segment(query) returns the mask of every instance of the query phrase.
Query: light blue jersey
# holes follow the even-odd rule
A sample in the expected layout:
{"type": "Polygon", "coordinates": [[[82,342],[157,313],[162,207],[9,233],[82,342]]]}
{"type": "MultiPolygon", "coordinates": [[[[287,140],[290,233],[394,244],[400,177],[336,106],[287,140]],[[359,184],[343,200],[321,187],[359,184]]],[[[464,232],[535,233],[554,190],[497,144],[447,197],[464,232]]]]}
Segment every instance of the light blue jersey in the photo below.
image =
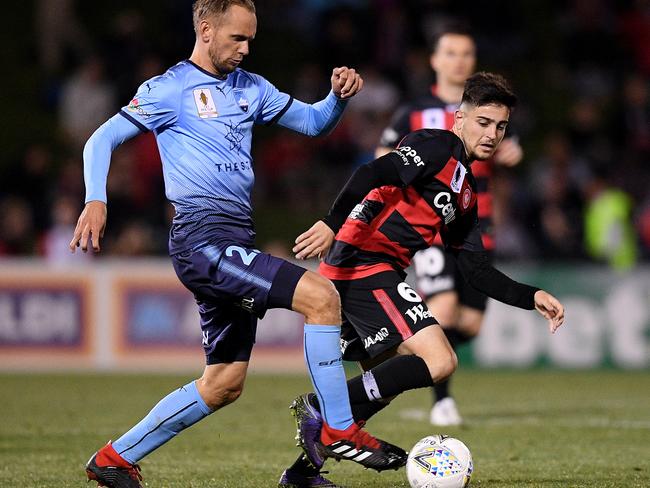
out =
{"type": "Polygon", "coordinates": [[[177,253],[213,238],[215,234],[231,231],[252,240],[254,235],[252,219],[251,194],[254,181],[251,147],[253,125],[277,123],[310,135],[317,135],[329,130],[338,122],[345,104],[331,93],[326,99],[313,105],[304,104],[283,93],[261,76],[237,69],[222,80],[186,59],[166,72],[143,83],[130,103],[119,112],[120,117],[130,122],[125,129],[123,122],[111,119],[105,129],[92,136],[84,151],[85,175],[87,190],[86,200],[106,200],[105,185],[108,168],[101,139],[109,139],[109,154],[120,143],[134,135],[129,132],[135,126],[142,131],[154,131],[162,160],[166,194],[176,211],[170,236],[170,254],[177,253]]]}

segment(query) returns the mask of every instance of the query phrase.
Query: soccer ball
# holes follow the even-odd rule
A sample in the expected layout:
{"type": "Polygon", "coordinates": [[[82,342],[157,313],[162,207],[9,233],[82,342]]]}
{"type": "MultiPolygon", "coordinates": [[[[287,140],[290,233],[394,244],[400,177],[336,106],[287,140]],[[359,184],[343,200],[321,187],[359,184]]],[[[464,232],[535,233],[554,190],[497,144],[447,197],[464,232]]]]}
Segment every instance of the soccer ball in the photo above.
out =
{"type": "Polygon", "coordinates": [[[457,439],[444,435],[432,435],[419,440],[409,453],[406,468],[406,472],[409,483],[412,488],[464,488],[469,485],[473,467],[471,454],[467,446],[457,439]]]}

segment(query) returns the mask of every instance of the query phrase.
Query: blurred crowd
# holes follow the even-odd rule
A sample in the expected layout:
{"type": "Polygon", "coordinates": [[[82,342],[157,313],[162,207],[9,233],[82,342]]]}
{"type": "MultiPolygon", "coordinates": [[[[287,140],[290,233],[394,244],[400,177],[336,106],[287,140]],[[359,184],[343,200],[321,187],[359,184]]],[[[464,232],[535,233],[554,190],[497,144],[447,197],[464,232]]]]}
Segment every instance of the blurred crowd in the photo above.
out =
{"type": "MultiPolygon", "coordinates": [[[[477,41],[479,69],[500,72],[510,79],[521,100],[512,121],[525,152],[523,163],[516,168],[499,170],[494,180],[496,252],[501,259],[562,259],[599,261],[622,270],[650,257],[650,0],[538,0],[529,2],[449,0],[259,0],[258,5],[258,34],[243,68],[262,74],[282,90],[310,103],[326,96],[331,68],[342,65],[355,66],[365,79],[364,91],[351,101],[342,122],[328,138],[310,139],[283,129],[257,128],[254,143],[256,182],[254,200],[260,245],[288,247],[297,233],[323,214],[354,167],[371,160],[382,131],[399,103],[425,94],[435,80],[428,62],[430,40],[446,21],[466,21],[477,41]]],[[[8,119],[30,128],[16,132],[0,162],[0,256],[42,256],[56,263],[93,259],[92,255],[70,255],[67,246],[84,199],[82,149],[91,132],[129,102],[140,83],[190,55],[194,40],[190,0],[140,1],[124,9],[120,1],[35,0],[30,26],[22,18],[26,49],[12,75],[18,85],[23,67],[31,82],[22,85],[21,103],[8,104],[8,119]],[[24,113],[38,114],[32,125],[24,113]]],[[[102,254],[134,256],[166,254],[168,226],[174,209],[165,201],[159,157],[154,136],[145,133],[115,151],[108,182],[108,225],[102,254]]]]}

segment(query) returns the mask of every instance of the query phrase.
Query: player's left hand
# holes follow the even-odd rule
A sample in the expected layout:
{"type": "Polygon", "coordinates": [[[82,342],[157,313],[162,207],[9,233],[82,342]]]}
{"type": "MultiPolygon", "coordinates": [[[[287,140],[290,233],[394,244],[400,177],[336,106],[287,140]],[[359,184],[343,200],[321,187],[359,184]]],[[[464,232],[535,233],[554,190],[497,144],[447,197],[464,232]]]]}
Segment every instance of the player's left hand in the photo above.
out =
{"type": "Polygon", "coordinates": [[[308,259],[316,256],[320,257],[327,253],[333,242],[334,238],[334,233],[330,227],[321,220],[319,220],[308,230],[297,237],[295,241],[296,245],[292,249],[296,255],[296,259],[308,259]]]}
{"type": "Polygon", "coordinates": [[[363,88],[363,80],[359,74],[354,69],[346,67],[338,67],[333,70],[331,79],[332,89],[336,96],[341,99],[347,99],[358,93],[363,88]]]}
{"type": "Polygon", "coordinates": [[[494,155],[494,161],[498,164],[507,167],[512,167],[520,163],[523,157],[523,149],[516,139],[517,138],[510,137],[502,141],[498,147],[494,155]]]}
{"type": "Polygon", "coordinates": [[[564,307],[554,296],[542,290],[538,290],[534,295],[535,309],[548,320],[550,333],[553,333],[564,323],[564,307]]]}

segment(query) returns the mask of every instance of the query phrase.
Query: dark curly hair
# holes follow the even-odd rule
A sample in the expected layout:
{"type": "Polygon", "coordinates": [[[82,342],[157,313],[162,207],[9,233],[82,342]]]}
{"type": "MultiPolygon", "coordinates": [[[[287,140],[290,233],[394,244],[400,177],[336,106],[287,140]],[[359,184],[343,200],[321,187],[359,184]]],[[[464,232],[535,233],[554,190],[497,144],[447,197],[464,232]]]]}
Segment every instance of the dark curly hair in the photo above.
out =
{"type": "Polygon", "coordinates": [[[478,72],[466,80],[461,103],[465,103],[477,106],[482,106],[492,104],[504,105],[511,110],[517,105],[517,97],[513,92],[507,80],[502,76],[498,74],[486,72],[478,72]]]}

